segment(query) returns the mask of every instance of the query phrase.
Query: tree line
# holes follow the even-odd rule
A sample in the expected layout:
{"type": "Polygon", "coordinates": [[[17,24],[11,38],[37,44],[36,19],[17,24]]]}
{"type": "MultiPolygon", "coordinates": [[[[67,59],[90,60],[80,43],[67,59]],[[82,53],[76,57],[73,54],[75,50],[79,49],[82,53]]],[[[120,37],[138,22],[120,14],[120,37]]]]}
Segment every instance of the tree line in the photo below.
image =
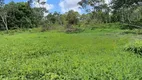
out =
{"type": "MultiPolygon", "coordinates": [[[[55,26],[61,26],[67,28],[72,28],[73,25],[76,25],[80,27],[83,26],[93,24],[91,25],[100,24],[111,23],[120,22],[120,23],[129,25],[133,27],[141,27],[142,23],[142,4],[141,0],[112,0],[109,4],[105,3],[105,0],[81,0],[79,3],[78,1],[78,5],[80,5],[80,9],[82,9],[86,10],[86,13],[82,14],[79,14],[79,13],[72,10],[69,11],[63,14],[59,13],[60,12],[49,13],[48,11],[41,7],[42,8],[32,7],[31,5],[33,1],[34,0],[30,0],[27,2],[18,2],[20,3],[11,2],[7,4],[4,3],[4,0],[0,0],[0,30],[7,30],[22,28],[32,28],[41,26],[46,29],[52,29],[54,25],[55,26]],[[43,15],[46,13],[48,13],[48,15],[43,15]]],[[[37,0],[38,3],[41,0],[37,0]]],[[[40,3],[43,4],[45,3],[40,3]]]]}

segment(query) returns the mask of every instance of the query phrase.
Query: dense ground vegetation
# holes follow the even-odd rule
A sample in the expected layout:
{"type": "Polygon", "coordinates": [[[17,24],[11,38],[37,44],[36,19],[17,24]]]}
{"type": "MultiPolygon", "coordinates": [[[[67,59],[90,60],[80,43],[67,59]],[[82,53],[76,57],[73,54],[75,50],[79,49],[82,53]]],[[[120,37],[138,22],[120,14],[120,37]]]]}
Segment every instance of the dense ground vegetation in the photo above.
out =
{"type": "Polygon", "coordinates": [[[11,35],[3,34],[5,35],[0,35],[1,39],[0,40],[0,65],[0,79],[17,80],[59,80],[57,79],[63,80],[61,79],[68,80],[89,80],[93,79],[100,80],[111,80],[109,79],[116,80],[141,80],[142,78],[142,61],[141,56],[140,56],[126,50],[125,51],[126,45],[133,44],[132,42],[136,40],[135,36],[138,39],[142,37],[140,35],[132,34],[126,34],[127,31],[108,29],[97,29],[95,30],[87,30],[81,33],[75,34],[65,34],[67,33],[53,31],[49,32],[42,32],[30,33],[32,32],[16,33],[15,35],[11,35]]]}
{"type": "Polygon", "coordinates": [[[80,9],[87,10],[83,15],[71,10],[63,14],[57,12],[51,13],[43,7],[35,7],[31,5],[36,1],[39,4],[43,5],[46,3],[39,0],[28,0],[27,2],[18,2],[20,3],[11,2],[7,4],[4,3],[4,0],[0,0],[0,80],[142,80],[142,17],[142,4],[141,0],[112,0],[110,4],[106,4],[104,0],[82,0],[77,4],[80,5],[80,9]]]}

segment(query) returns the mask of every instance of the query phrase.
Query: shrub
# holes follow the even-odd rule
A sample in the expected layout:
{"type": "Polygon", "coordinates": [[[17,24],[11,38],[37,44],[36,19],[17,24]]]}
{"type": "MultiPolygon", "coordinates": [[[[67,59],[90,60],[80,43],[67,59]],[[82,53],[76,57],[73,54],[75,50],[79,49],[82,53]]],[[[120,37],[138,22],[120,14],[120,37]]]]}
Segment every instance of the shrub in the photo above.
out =
{"type": "Polygon", "coordinates": [[[64,31],[67,33],[79,33],[85,31],[83,29],[77,28],[68,28],[64,31]]]}
{"type": "Polygon", "coordinates": [[[133,43],[126,45],[125,49],[126,51],[130,51],[137,54],[142,55],[142,41],[136,40],[138,41],[136,41],[133,43]]]}
{"type": "Polygon", "coordinates": [[[123,26],[119,23],[104,23],[102,24],[91,24],[87,25],[87,29],[88,28],[92,30],[95,30],[97,28],[110,29],[121,29],[121,26],[123,26]]]}

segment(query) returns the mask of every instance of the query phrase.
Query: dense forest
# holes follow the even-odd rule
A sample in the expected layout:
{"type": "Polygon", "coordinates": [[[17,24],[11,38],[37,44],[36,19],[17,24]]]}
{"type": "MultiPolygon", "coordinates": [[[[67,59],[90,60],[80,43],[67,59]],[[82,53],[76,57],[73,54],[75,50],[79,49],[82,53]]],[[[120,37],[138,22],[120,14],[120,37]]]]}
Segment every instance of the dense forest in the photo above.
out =
{"type": "MultiPolygon", "coordinates": [[[[79,14],[79,13],[72,10],[69,11],[63,14],[62,14],[58,12],[51,13],[47,10],[41,7],[37,8],[38,7],[32,7],[32,5],[30,5],[34,2],[31,0],[30,0],[26,2],[18,2],[20,3],[11,2],[7,4],[4,4],[4,0],[1,0],[0,3],[0,30],[7,30],[23,28],[32,28],[42,26],[45,30],[48,29],[54,29],[59,27],[70,28],[74,25],[78,27],[85,27],[83,26],[89,25],[91,26],[97,24],[101,24],[114,23],[118,22],[122,24],[127,28],[141,28],[142,18],[142,2],[139,0],[128,0],[130,1],[124,0],[113,0],[108,4],[103,0],[83,0],[77,3],[80,5],[80,9],[84,9],[86,12],[83,14],[79,14]],[[48,13],[48,15],[43,15],[46,13],[48,13]]],[[[44,4],[44,2],[39,2],[39,4],[44,4]]]]}

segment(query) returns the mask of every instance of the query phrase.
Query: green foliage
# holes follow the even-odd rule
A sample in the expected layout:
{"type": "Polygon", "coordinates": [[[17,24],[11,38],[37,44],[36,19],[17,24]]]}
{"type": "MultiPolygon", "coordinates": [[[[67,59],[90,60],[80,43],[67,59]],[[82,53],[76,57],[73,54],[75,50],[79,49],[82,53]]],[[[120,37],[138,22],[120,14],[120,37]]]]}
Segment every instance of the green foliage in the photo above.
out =
{"type": "Polygon", "coordinates": [[[67,33],[79,33],[85,31],[83,29],[79,28],[68,28],[64,31],[67,33]]]}
{"type": "Polygon", "coordinates": [[[125,49],[125,50],[130,51],[137,54],[142,55],[142,41],[141,40],[137,40],[133,42],[128,44],[125,49]]]}
{"type": "Polygon", "coordinates": [[[104,2],[106,1],[102,0],[82,0],[78,3],[83,9],[87,9],[87,12],[90,12],[88,14],[90,15],[90,19],[89,17],[90,21],[91,21],[95,23],[109,23],[110,21],[110,15],[109,14],[111,10],[110,9],[109,5],[104,2]],[[88,7],[92,7],[90,8],[88,10],[88,7]]]}
{"type": "MultiPolygon", "coordinates": [[[[120,28],[125,29],[132,29],[136,27],[140,27],[141,29],[142,23],[142,9],[140,0],[128,0],[130,1],[124,0],[112,0],[111,3],[112,4],[106,4],[104,0],[82,0],[77,4],[80,5],[83,9],[87,10],[86,14],[79,14],[79,13],[72,10],[69,11],[63,14],[57,13],[59,12],[48,13],[48,15],[46,17],[45,14],[48,11],[44,8],[36,8],[31,6],[31,3],[32,5],[34,1],[32,0],[28,0],[28,2],[18,2],[20,3],[11,2],[7,4],[4,5],[4,1],[2,0],[1,0],[0,5],[0,30],[7,30],[7,32],[10,28],[11,30],[18,29],[24,28],[22,29],[41,27],[42,25],[42,30],[40,31],[44,31],[58,29],[63,29],[63,28],[70,32],[75,31],[79,28],[93,27],[100,26],[106,26],[107,29],[108,24],[115,24],[115,22],[124,23],[122,24],[123,26],[120,28]],[[78,26],[76,29],[72,29],[72,27],[77,25],[78,26]],[[125,25],[123,25],[123,24],[127,24],[125,25]]],[[[41,5],[44,4],[44,1],[40,3],[40,1],[38,0],[35,1],[41,5]]]]}
{"type": "Polygon", "coordinates": [[[46,22],[49,24],[56,24],[56,23],[60,24],[60,14],[56,12],[52,13],[54,14],[50,13],[46,16],[46,22]]]}
{"type": "Polygon", "coordinates": [[[128,34],[122,35],[116,33],[124,32],[119,30],[101,29],[97,29],[95,30],[90,30],[77,34],[69,34],[53,32],[34,33],[28,32],[18,33],[14,35],[10,35],[6,34],[0,35],[0,57],[0,65],[0,79],[3,80],[42,80],[79,80],[77,79],[84,80],[95,80],[93,79],[102,80],[141,80],[142,78],[142,59],[133,54],[131,54],[128,52],[123,51],[123,46],[131,42],[131,37],[133,36],[128,34]]]}
{"type": "Polygon", "coordinates": [[[92,24],[83,24],[85,25],[81,24],[84,25],[80,27],[83,28],[81,27],[86,26],[84,27],[85,31],[87,29],[93,30],[98,29],[115,29],[113,30],[117,29],[121,29],[121,28],[123,25],[119,23],[108,23],[100,24],[96,24],[90,23],[92,24]]]}
{"type": "Polygon", "coordinates": [[[112,22],[118,22],[116,21],[127,24],[129,25],[124,25],[125,27],[123,28],[127,27],[126,28],[134,29],[132,28],[138,28],[136,26],[140,26],[141,27],[142,12],[141,11],[142,9],[141,4],[141,0],[128,0],[130,1],[126,0],[112,0],[112,8],[113,10],[112,14],[113,12],[112,18],[112,22]],[[133,26],[134,24],[135,26],[133,26]]]}
{"type": "MultiPolygon", "coordinates": [[[[18,3],[10,2],[10,3],[5,5],[4,7],[4,11],[5,9],[7,13],[6,15],[7,15],[6,19],[7,21],[7,25],[9,29],[25,28],[29,28],[38,27],[39,23],[41,20],[43,16],[43,9],[41,8],[30,8],[30,6],[26,3],[22,2],[18,3]]],[[[1,29],[3,29],[3,25],[2,22],[0,22],[1,25],[0,26],[1,29]]],[[[0,20],[1,21],[1,17],[0,20]]]]}
{"type": "MultiPolygon", "coordinates": [[[[78,17],[79,13],[77,12],[75,12],[72,10],[68,12],[67,15],[66,20],[68,21],[68,25],[69,25],[78,24],[79,18],[78,20],[79,16],[78,17]]],[[[66,26],[68,27],[70,26],[66,26]]]]}
{"type": "Polygon", "coordinates": [[[130,1],[126,0],[112,0],[113,6],[113,8],[117,9],[121,8],[125,6],[129,7],[135,4],[136,5],[141,5],[138,3],[142,1],[140,0],[128,0],[130,1]]]}

